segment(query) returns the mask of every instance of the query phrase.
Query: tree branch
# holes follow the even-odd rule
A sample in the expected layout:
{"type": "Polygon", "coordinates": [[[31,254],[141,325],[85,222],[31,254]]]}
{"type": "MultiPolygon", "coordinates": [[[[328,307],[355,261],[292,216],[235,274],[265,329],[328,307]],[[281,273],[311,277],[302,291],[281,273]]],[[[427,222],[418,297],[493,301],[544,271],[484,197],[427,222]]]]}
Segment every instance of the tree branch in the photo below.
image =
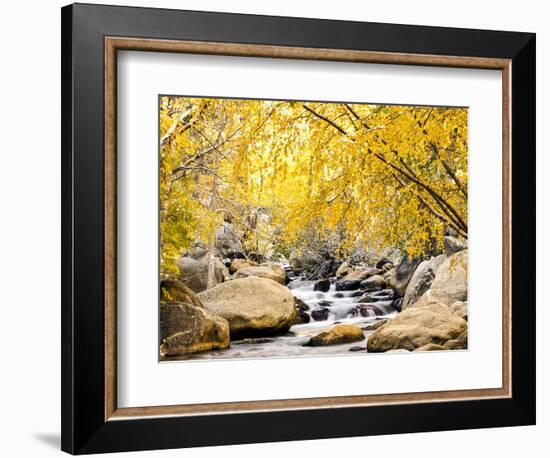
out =
{"type": "MultiPolygon", "coordinates": [[[[387,160],[384,156],[369,149],[368,151],[380,160],[425,190],[435,200],[438,205],[448,216],[454,222],[461,228],[462,232],[468,233],[468,228],[466,223],[450,203],[436,192],[433,188],[423,182],[413,174],[412,175],[395,164],[387,160]]],[[[348,136],[347,132],[328,118],[318,113],[304,104],[304,108],[317,117],[330,125],[344,135],[348,136]]]]}
{"type": "MultiPolygon", "coordinates": [[[[160,146],[163,146],[174,132],[176,129],[179,123],[185,121],[189,119],[192,111],[192,109],[189,109],[181,114],[172,124],[166,133],[160,140],[160,146]]],[[[183,127],[187,130],[190,126],[190,123],[185,123],[187,124],[183,127]]]]}
{"type": "Polygon", "coordinates": [[[439,154],[437,146],[432,143],[431,142],[430,147],[432,153],[439,161],[443,166],[446,172],[456,184],[458,188],[467,199],[468,195],[467,191],[445,159],[441,158],[439,154]]]}
{"type": "Polygon", "coordinates": [[[347,132],[342,128],[332,121],[320,114],[315,111],[304,104],[303,106],[304,108],[315,116],[329,124],[341,133],[346,136],[347,136],[347,132]]]}

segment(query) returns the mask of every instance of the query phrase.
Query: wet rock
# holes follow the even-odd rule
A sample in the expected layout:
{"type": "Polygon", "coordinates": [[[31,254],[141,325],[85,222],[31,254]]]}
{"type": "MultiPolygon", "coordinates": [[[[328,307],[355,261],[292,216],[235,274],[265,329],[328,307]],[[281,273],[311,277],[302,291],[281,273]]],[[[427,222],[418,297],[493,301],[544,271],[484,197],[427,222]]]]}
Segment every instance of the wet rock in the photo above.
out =
{"type": "Polygon", "coordinates": [[[386,302],[363,303],[354,308],[351,313],[354,317],[362,316],[363,317],[370,317],[383,316],[396,311],[393,307],[393,301],[384,301],[386,302]]]}
{"type": "Polygon", "coordinates": [[[379,291],[386,287],[386,282],[385,278],[380,275],[374,275],[367,279],[362,281],[360,285],[361,289],[366,292],[370,292],[379,291]]]}
{"type": "Polygon", "coordinates": [[[317,281],[314,285],[313,290],[315,291],[328,292],[330,288],[330,280],[328,279],[324,279],[317,281]]]}
{"type": "Polygon", "coordinates": [[[307,311],[310,309],[309,305],[306,303],[301,299],[297,297],[294,297],[295,305],[298,310],[307,311]]]}
{"type": "Polygon", "coordinates": [[[225,319],[214,314],[206,309],[183,303],[169,303],[160,305],[160,337],[161,341],[160,350],[161,356],[169,356],[184,355],[208,350],[228,348],[230,344],[229,324],[225,319]]]}
{"type": "Polygon", "coordinates": [[[363,282],[367,282],[372,278],[378,278],[383,271],[383,270],[375,268],[369,268],[365,269],[352,272],[342,278],[339,278],[336,283],[336,291],[345,291],[354,290],[362,287],[363,282]]]}
{"type": "Polygon", "coordinates": [[[398,298],[393,301],[393,307],[399,312],[403,311],[402,310],[403,298],[398,298]]]}
{"type": "Polygon", "coordinates": [[[365,303],[383,301],[393,300],[395,296],[394,290],[390,288],[391,289],[386,289],[378,291],[363,294],[357,301],[365,303]]]}
{"type": "Polygon", "coordinates": [[[346,296],[342,293],[338,292],[334,294],[333,297],[336,298],[343,298],[346,296]]]}
{"type": "Polygon", "coordinates": [[[320,302],[319,300],[319,305],[325,307],[329,307],[333,305],[333,302],[326,300],[321,300],[320,302]]]}
{"type": "Polygon", "coordinates": [[[361,280],[356,280],[348,281],[344,279],[340,279],[336,281],[335,287],[336,291],[347,291],[356,290],[360,288],[361,284],[361,280]]]}
{"type": "Polygon", "coordinates": [[[297,310],[296,315],[295,322],[294,320],[293,325],[305,324],[310,323],[311,319],[310,315],[306,312],[302,310],[297,310]]]}
{"type": "Polygon", "coordinates": [[[354,352],[365,351],[368,349],[366,347],[358,346],[353,346],[348,349],[348,351],[354,352]]]}
{"type": "Polygon", "coordinates": [[[344,324],[338,324],[333,326],[329,329],[318,334],[311,338],[308,344],[310,346],[324,346],[344,344],[360,341],[365,339],[364,334],[360,327],[354,325],[344,324]]]}
{"type": "Polygon", "coordinates": [[[328,308],[325,307],[323,308],[316,309],[311,311],[311,317],[316,321],[325,321],[328,319],[330,312],[328,308]]]}
{"type": "Polygon", "coordinates": [[[286,332],[294,322],[296,315],[295,301],[289,289],[272,280],[258,277],[246,277],[223,283],[213,288],[199,294],[199,298],[208,310],[228,320],[232,338],[255,337],[276,335],[286,332]]]}

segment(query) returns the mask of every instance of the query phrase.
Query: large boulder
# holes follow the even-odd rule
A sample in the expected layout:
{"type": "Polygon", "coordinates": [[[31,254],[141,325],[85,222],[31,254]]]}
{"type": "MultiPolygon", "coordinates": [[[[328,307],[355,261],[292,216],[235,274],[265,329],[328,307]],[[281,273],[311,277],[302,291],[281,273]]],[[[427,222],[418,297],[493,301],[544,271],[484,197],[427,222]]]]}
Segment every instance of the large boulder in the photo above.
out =
{"type": "Polygon", "coordinates": [[[160,294],[162,302],[177,302],[192,305],[196,307],[204,308],[204,306],[198,297],[188,286],[181,282],[171,279],[165,279],[160,282],[160,294]]]}
{"type": "Polygon", "coordinates": [[[406,288],[402,306],[403,310],[417,301],[431,286],[438,268],[444,261],[446,257],[444,254],[421,262],[414,272],[409,283],[406,288]]]}
{"type": "Polygon", "coordinates": [[[294,298],[289,289],[274,281],[269,279],[253,276],[237,279],[221,284],[197,295],[208,310],[228,320],[232,338],[253,337],[276,335],[286,332],[295,320],[296,311],[294,298]]]}
{"type": "Polygon", "coordinates": [[[421,258],[416,258],[410,259],[405,257],[398,266],[387,273],[386,280],[387,286],[393,288],[399,296],[404,296],[408,285],[417,267],[418,267],[422,260],[421,258]]]}
{"type": "Polygon", "coordinates": [[[229,272],[232,274],[243,268],[259,266],[256,262],[246,259],[236,258],[232,260],[229,268],[229,272]]]}
{"type": "Polygon", "coordinates": [[[417,302],[421,305],[432,302],[439,302],[444,304],[450,306],[456,302],[463,302],[467,301],[468,293],[468,250],[463,250],[445,259],[437,269],[434,279],[429,290],[424,293],[417,302]]]}
{"type": "Polygon", "coordinates": [[[446,305],[435,303],[420,307],[413,307],[402,312],[395,318],[382,327],[373,332],[368,338],[367,347],[369,352],[383,352],[394,349],[405,349],[411,351],[428,344],[444,345],[449,340],[457,339],[467,331],[467,322],[452,311],[446,305]]]}
{"type": "Polygon", "coordinates": [[[253,266],[240,269],[233,274],[233,279],[245,278],[254,276],[257,277],[269,279],[281,284],[282,285],[286,285],[286,273],[281,269],[278,271],[268,266],[253,266]]]}
{"type": "MultiPolygon", "coordinates": [[[[176,263],[180,273],[179,280],[184,283],[196,293],[203,291],[207,289],[208,271],[208,256],[206,260],[198,260],[185,256],[179,258],[176,263]]],[[[216,285],[230,278],[228,270],[222,262],[218,259],[214,257],[214,271],[213,284],[216,285]]]]}
{"type": "Polygon", "coordinates": [[[312,337],[307,345],[312,346],[323,346],[345,344],[360,341],[365,339],[364,333],[360,327],[354,325],[344,324],[338,324],[312,337]]]}
{"type": "Polygon", "coordinates": [[[236,230],[232,224],[227,222],[223,222],[221,227],[215,230],[215,246],[219,253],[221,258],[227,258],[231,259],[238,258],[246,258],[242,244],[236,230]]]}
{"type": "Polygon", "coordinates": [[[205,309],[184,303],[167,303],[160,306],[160,356],[171,356],[184,355],[208,350],[228,348],[230,344],[229,325],[225,319],[216,315],[205,309]]]}

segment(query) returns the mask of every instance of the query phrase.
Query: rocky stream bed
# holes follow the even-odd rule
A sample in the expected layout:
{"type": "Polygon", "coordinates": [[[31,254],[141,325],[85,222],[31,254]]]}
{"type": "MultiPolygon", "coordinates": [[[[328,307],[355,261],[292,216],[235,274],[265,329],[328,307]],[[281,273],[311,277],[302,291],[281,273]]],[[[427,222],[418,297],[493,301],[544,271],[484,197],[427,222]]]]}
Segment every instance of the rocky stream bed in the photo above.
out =
{"type": "Polygon", "coordinates": [[[353,315],[358,306],[356,291],[338,292],[334,281],[327,292],[314,291],[315,281],[310,281],[297,278],[289,283],[288,287],[294,296],[304,302],[310,309],[304,312],[310,317],[309,323],[297,324],[291,326],[288,332],[279,336],[268,337],[246,338],[231,342],[230,348],[197,353],[187,355],[166,357],[167,361],[172,360],[242,358],[311,356],[334,355],[347,354],[351,355],[366,351],[366,339],[378,325],[395,316],[397,311],[378,316],[358,317],[353,315]],[[332,327],[336,324],[346,324],[358,326],[363,333],[365,340],[334,345],[320,346],[314,346],[308,345],[312,337],[332,327]],[[326,315],[326,319],[315,321],[311,314],[320,318],[326,315]]]}
{"type": "Polygon", "coordinates": [[[201,360],[236,358],[285,357],[335,355],[358,355],[372,352],[454,350],[467,349],[467,248],[455,245],[444,254],[423,259],[403,260],[396,266],[383,260],[374,266],[349,266],[343,263],[332,277],[311,281],[294,271],[292,266],[279,262],[258,263],[239,257],[225,264],[218,262],[219,273],[217,286],[206,289],[200,281],[204,275],[207,262],[189,257],[180,261],[181,279],[160,282],[165,295],[160,310],[160,352],[162,361],[201,360]]]}

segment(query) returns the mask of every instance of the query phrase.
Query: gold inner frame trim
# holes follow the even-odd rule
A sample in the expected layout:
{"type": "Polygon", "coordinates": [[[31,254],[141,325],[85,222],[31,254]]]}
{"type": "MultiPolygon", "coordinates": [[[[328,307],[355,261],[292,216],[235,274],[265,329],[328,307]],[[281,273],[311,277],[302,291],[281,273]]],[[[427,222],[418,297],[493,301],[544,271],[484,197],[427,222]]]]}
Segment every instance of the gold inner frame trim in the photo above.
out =
{"type": "Polygon", "coordinates": [[[265,411],[334,408],[391,404],[471,400],[511,397],[511,221],[511,60],[487,58],[394,53],[350,50],[187,41],[113,37],[105,37],[104,86],[105,107],[104,120],[105,187],[104,192],[105,232],[105,270],[105,353],[104,408],[106,421],[134,419],[155,416],[180,416],[238,413],[265,411]],[[503,318],[502,339],[502,376],[503,384],[500,388],[370,395],[326,397],[295,399],[231,402],[223,403],[117,408],[117,367],[116,258],[117,236],[116,216],[117,196],[116,138],[117,96],[117,50],[236,56],[369,63],[489,69],[502,71],[502,190],[503,264],[502,314],[503,318]]]}

